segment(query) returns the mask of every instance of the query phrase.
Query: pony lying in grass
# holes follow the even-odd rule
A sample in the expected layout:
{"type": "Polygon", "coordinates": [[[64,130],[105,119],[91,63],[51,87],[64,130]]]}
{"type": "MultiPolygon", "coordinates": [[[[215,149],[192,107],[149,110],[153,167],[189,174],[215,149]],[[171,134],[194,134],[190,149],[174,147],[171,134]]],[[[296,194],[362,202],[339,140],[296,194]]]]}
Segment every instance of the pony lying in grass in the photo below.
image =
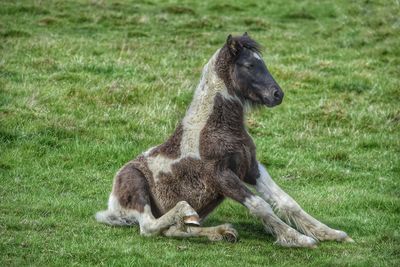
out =
{"type": "Polygon", "coordinates": [[[264,105],[271,107],[281,104],[284,94],[269,72],[260,54],[259,45],[246,34],[235,38],[229,35],[225,45],[215,53],[204,67],[201,79],[187,113],[171,137],[164,143],[145,152],[122,167],[116,176],[108,203],[108,210],[98,212],[96,216],[97,220],[106,224],[123,226],[138,223],[140,227],[140,233],[147,236],[156,235],[179,237],[205,236],[212,240],[225,239],[236,242],[238,235],[236,231],[229,223],[213,227],[200,227],[200,222],[226,198],[230,198],[244,205],[252,214],[261,219],[267,231],[274,235],[280,245],[291,247],[315,247],[318,241],[326,240],[353,241],[345,232],[331,229],[308,214],[272,180],[264,166],[256,158],[256,148],[244,125],[244,106],[264,105]],[[254,194],[246,185],[254,186],[260,196],[254,194]]]}

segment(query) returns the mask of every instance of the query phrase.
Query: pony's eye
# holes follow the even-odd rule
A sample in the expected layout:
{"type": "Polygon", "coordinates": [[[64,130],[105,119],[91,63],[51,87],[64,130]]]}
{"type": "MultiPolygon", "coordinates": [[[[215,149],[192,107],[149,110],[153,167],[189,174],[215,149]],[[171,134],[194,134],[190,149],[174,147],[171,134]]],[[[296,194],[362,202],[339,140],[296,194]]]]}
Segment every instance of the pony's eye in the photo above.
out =
{"type": "Polygon", "coordinates": [[[251,63],[238,63],[239,66],[250,69],[251,67],[252,69],[254,65],[251,63]]]}

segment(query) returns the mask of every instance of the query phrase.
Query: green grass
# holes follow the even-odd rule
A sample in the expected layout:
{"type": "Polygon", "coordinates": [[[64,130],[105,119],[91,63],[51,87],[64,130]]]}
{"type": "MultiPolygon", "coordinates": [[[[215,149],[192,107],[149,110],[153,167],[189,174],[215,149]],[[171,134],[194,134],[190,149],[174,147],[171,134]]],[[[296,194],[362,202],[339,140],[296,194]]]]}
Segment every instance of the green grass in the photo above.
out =
{"type": "Polygon", "coordinates": [[[168,265],[191,266],[329,266],[333,265],[378,266],[400,266],[400,156],[400,5],[398,1],[225,1],[144,1],[0,1],[0,266],[38,265],[82,265],[149,266],[168,265]],[[275,180],[309,212],[330,226],[344,230],[354,238],[356,244],[323,243],[315,250],[282,248],[273,244],[274,239],[263,231],[262,225],[238,204],[227,201],[208,219],[207,225],[230,222],[238,229],[242,239],[237,244],[213,243],[203,239],[141,238],[137,228],[113,228],[95,223],[94,212],[105,208],[113,176],[120,166],[149,147],[164,141],[184,114],[199,78],[202,67],[215,50],[221,47],[229,33],[242,34],[245,30],[263,45],[264,57],[272,73],[285,92],[284,104],[276,108],[257,110],[248,115],[248,125],[258,147],[258,157],[268,168],[275,180]]]}

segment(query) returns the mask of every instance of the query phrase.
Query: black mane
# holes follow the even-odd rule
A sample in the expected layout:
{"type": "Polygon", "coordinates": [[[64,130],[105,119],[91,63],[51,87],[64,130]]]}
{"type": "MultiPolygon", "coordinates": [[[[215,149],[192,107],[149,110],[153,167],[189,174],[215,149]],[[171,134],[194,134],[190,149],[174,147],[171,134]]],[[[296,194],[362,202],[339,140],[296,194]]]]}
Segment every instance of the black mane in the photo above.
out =
{"type": "Polygon", "coordinates": [[[232,37],[234,41],[238,42],[240,44],[244,47],[253,51],[261,54],[261,50],[262,48],[260,44],[259,44],[254,40],[249,37],[251,36],[245,35],[241,36],[232,37]]]}

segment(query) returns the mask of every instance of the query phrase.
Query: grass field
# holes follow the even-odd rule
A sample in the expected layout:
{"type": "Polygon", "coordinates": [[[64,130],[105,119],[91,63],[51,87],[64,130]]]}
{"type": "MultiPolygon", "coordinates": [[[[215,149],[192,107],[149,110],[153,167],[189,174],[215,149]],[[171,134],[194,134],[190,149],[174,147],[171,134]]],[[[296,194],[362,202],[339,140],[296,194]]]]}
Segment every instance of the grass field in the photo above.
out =
{"type": "Polygon", "coordinates": [[[333,266],[400,266],[400,5],[399,1],[225,1],[116,1],[0,1],[0,266],[46,265],[177,266],[333,266]],[[185,113],[203,66],[216,49],[222,46],[228,33],[241,34],[246,31],[264,45],[263,53],[270,70],[285,92],[284,102],[278,108],[257,110],[247,116],[249,130],[258,146],[258,157],[268,168],[275,180],[309,212],[330,226],[344,230],[355,240],[355,244],[321,243],[317,249],[286,249],[273,244],[274,239],[265,233],[260,222],[252,218],[244,208],[227,200],[209,218],[206,225],[230,222],[240,231],[240,243],[210,242],[204,239],[143,238],[136,228],[113,228],[95,223],[94,212],[105,208],[114,173],[126,162],[148,148],[165,140],[185,113]]]}

